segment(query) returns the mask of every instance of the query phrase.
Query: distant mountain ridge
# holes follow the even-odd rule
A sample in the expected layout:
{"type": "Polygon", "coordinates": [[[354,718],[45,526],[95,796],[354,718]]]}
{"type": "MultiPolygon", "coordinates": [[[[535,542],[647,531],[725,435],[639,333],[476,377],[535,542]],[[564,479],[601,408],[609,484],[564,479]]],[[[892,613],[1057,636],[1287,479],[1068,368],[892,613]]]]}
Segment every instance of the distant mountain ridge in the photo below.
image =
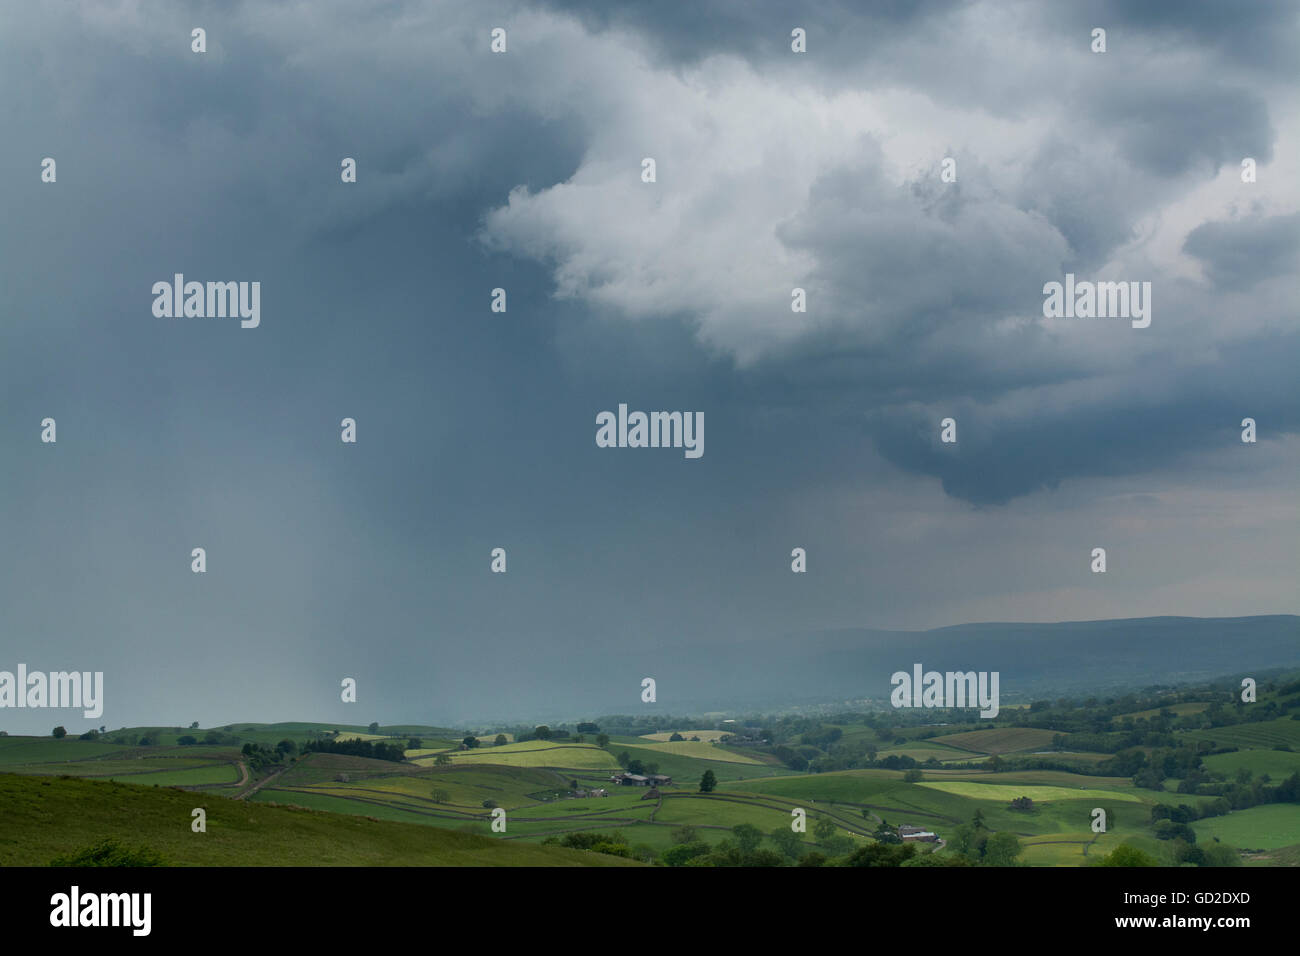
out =
{"type": "Polygon", "coordinates": [[[1049,690],[1101,692],[1109,688],[1170,684],[1261,670],[1300,666],[1300,615],[1264,615],[1224,618],[1159,617],[1049,623],[994,622],[954,625],[923,631],[905,631],[862,628],[839,629],[692,649],[689,659],[675,658],[671,667],[659,666],[660,688],[716,706],[797,700],[887,698],[892,674],[920,662],[927,671],[999,671],[1003,700],[1049,690]]]}

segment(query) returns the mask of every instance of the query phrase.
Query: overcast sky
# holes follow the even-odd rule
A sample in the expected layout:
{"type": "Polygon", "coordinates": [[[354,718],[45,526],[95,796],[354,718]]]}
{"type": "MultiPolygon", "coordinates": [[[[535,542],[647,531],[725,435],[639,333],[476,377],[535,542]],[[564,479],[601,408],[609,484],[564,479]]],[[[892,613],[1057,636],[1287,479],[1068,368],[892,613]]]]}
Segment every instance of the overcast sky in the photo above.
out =
{"type": "MultiPolygon", "coordinates": [[[[657,654],[842,627],[926,628],[968,622],[1296,613],[1300,536],[1300,339],[1296,314],[1300,211],[1296,6],[1290,3],[878,3],[687,3],[315,2],[291,4],[6,4],[0,14],[0,669],[104,671],[107,726],[288,719],[432,723],[535,713],[635,712],[657,654]],[[151,286],[178,273],[197,281],[260,281],[262,322],[153,316],[151,286]],[[704,412],[705,450],[597,448],[595,415],[618,408],[704,412]],[[1043,284],[1075,278],[1152,283],[1152,320],[1043,318],[1043,284]],[[358,680],[358,704],[340,703],[341,678],[358,680]],[[1089,572],[1092,548],[1107,548],[1107,574],[1089,572]],[[791,573],[791,548],[807,549],[807,574],[791,573]],[[507,549],[508,573],[488,570],[494,547],[507,549]],[[357,444],[339,441],[343,417],[356,418],[357,444]],[[957,444],[939,440],[943,417],[957,419],[957,444]],[[341,182],[342,157],[357,159],[357,183],[341,182]],[[1242,418],[1257,420],[1258,443],[1241,442],[1242,418]],[[57,443],[40,442],[43,418],[57,419],[57,443]],[[206,548],[207,572],[191,573],[192,548],[206,548]],[[506,29],[507,52],[490,52],[492,28],[506,29]],[[507,289],[508,312],[489,310],[495,287],[507,289]],[[191,52],[192,28],[206,29],[207,53],[191,52]],[[792,288],[806,289],[807,313],[791,312],[792,288]],[[790,51],[793,28],[807,30],[807,53],[790,51]],[[1106,29],[1106,53],[1091,53],[1093,27],[1106,29]],[[57,160],[57,182],[41,182],[43,158],[57,160]],[[940,181],[943,158],[956,159],[957,182],[940,181]],[[1242,158],[1257,161],[1257,182],[1242,183],[1242,158]],[[643,158],[655,158],[657,182],[642,182],[643,158]]],[[[71,711],[0,711],[0,730],[40,733],[90,724],[71,711]]],[[[700,675],[692,696],[736,693],[723,672],[700,675]]],[[[658,708],[673,711],[674,687],[660,685],[658,708]]]]}

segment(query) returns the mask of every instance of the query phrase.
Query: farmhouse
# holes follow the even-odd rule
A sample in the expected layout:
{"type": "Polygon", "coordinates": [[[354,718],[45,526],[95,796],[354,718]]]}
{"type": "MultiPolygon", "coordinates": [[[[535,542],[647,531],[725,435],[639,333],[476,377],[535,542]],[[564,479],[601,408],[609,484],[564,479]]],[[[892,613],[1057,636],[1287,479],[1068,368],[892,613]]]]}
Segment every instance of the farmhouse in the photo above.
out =
{"type": "Polygon", "coordinates": [[[616,784],[628,786],[646,786],[655,787],[672,785],[672,780],[671,776],[660,774],[652,774],[644,775],[622,772],[611,775],[610,781],[616,784]]]}
{"type": "Polygon", "coordinates": [[[649,785],[649,779],[643,775],[623,772],[611,775],[610,781],[616,784],[627,786],[645,786],[649,785]]]}
{"type": "Polygon", "coordinates": [[[903,842],[936,842],[938,838],[936,833],[924,829],[924,828],[908,825],[900,825],[897,829],[898,834],[903,842]]]}

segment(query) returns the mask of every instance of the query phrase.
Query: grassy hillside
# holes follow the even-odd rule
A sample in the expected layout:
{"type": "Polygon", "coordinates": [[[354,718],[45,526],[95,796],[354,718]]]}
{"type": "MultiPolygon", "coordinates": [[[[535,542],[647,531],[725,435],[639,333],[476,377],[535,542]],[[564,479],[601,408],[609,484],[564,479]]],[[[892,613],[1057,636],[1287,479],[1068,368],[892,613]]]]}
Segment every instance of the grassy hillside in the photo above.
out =
{"type": "Polygon", "coordinates": [[[983,754],[1003,754],[1048,749],[1056,732],[1041,729],[1010,727],[954,734],[932,738],[928,741],[983,754]]]}
{"type": "Polygon", "coordinates": [[[0,774],[0,806],[4,807],[4,826],[0,831],[0,865],[44,865],[52,859],[108,838],[157,850],[170,864],[190,866],[285,866],[292,865],[375,866],[543,866],[636,865],[618,858],[432,828],[294,808],[266,806],[165,788],[148,788],[109,782],[0,774]],[[207,833],[191,832],[191,809],[207,808],[207,833]]]}
{"type": "MultiPolygon", "coordinates": [[[[591,744],[557,744],[550,741],[535,740],[518,743],[448,753],[454,765],[483,764],[524,767],[552,767],[582,769],[617,769],[617,763],[609,753],[591,744]]],[[[435,766],[436,756],[425,756],[413,761],[422,766],[435,766]]]]}

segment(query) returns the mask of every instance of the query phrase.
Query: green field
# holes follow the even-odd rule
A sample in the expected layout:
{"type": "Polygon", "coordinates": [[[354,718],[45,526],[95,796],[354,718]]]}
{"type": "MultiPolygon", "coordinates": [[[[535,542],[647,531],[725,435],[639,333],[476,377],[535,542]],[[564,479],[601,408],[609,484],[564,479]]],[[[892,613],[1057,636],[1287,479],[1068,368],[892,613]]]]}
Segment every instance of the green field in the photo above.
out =
{"type": "Polygon", "coordinates": [[[1234,746],[1243,748],[1269,749],[1278,745],[1286,745],[1300,751],[1300,721],[1287,718],[1186,732],[1182,735],[1192,739],[1210,742],[1219,747],[1234,746]]]}
{"type": "MultiPolygon", "coordinates": [[[[1156,839],[1150,816],[1155,803],[1209,804],[1217,798],[1176,793],[1180,779],[1167,780],[1165,793],[1135,788],[1131,778],[1079,773],[1112,755],[1050,751],[1053,730],[963,723],[934,738],[935,725],[881,726],[838,724],[851,747],[941,764],[918,769],[907,782],[902,770],[791,771],[767,748],[725,748],[706,741],[668,741],[669,731],[641,736],[612,735],[607,748],[563,738],[490,746],[494,732],[479,736],[486,746],[461,751],[461,732],[428,727],[381,728],[374,736],[364,727],[315,724],[237,724],[220,731],[266,746],[287,738],[302,742],[326,729],[362,739],[424,742],[402,762],[317,752],[264,766],[232,744],[175,746],[177,728],[135,728],[161,743],[148,746],[103,740],[0,737],[0,864],[21,860],[38,862],[91,843],[96,832],[147,843],[180,865],[291,863],[341,864],[449,862],[522,863],[503,847],[565,865],[572,859],[537,845],[548,838],[581,831],[615,832],[656,854],[667,850],[685,825],[707,844],[727,840],[738,825],[752,824],[765,834],[789,826],[793,807],[807,811],[806,849],[817,848],[812,825],[825,815],[854,842],[868,841],[880,823],[924,825],[946,839],[978,814],[988,830],[1016,833],[1029,866],[1079,866],[1126,842],[1171,865],[1173,843],[1156,839]],[[608,777],[626,763],[623,756],[674,779],[652,797],[646,788],[613,786],[608,777]],[[1030,770],[986,769],[994,755],[1027,755],[1046,751],[1059,770],[1030,770]],[[88,822],[42,820],[28,835],[22,828],[46,809],[76,817],[60,800],[97,800],[88,822]],[[188,810],[198,805],[210,808],[208,834],[190,834],[188,810]],[[1099,805],[1107,810],[1108,833],[1091,833],[1091,811],[1099,805]],[[489,823],[493,806],[506,810],[507,833],[492,834],[489,823]],[[698,790],[706,769],[718,778],[713,793],[698,790]],[[1034,800],[1029,809],[1011,809],[1010,802],[1021,795],[1034,800]],[[257,846],[257,834],[282,831],[265,847],[257,846]],[[577,796],[594,788],[608,789],[608,796],[577,796]],[[283,841],[307,841],[290,852],[283,841]],[[444,752],[451,765],[434,765],[444,752]],[[251,778],[235,786],[245,768],[251,778]]],[[[1285,865],[1300,854],[1300,811],[1295,804],[1269,804],[1193,823],[1203,845],[1215,839],[1245,850],[1248,865],[1285,865]]],[[[1189,737],[1244,749],[1203,758],[1207,770],[1232,777],[1243,768],[1277,783],[1300,769],[1300,753],[1269,749],[1300,737],[1300,721],[1281,719],[1194,732],[1189,737]]],[[[828,724],[808,721],[782,739],[797,747],[800,734],[821,742],[828,724]]],[[[581,862],[618,863],[618,858],[579,853],[581,862]]],[[[844,755],[823,744],[829,762],[844,755]]]]}
{"type": "Polygon", "coordinates": [[[165,788],[140,787],[109,782],[0,774],[0,806],[4,806],[4,828],[0,830],[0,866],[45,865],[56,856],[74,852],[107,838],[156,850],[172,865],[197,866],[495,866],[589,866],[637,864],[619,858],[353,816],[261,805],[165,788]],[[206,807],[207,833],[191,831],[191,808],[206,807]]]}
{"type": "Polygon", "coordinates": [[[1049,747],[1057,732],[1044,729],[1009,727],[946,735],[929,739],[927,743],[939,743],[964,750],[986,754],[1004,754],[1027,751],[1043,750],[1049,747]]]}
{"type": "Polygon", "coordinates": [[[1178,716],[1201,713],[1208,709],[1211,705],[1207,702],[1185,702],[1170,705],[1164,708],[1155,708],[1122,715],[1118,719],[1129,717],[1135,720],[1142,719],[1150,720],[1160,716],[1161,710],[1167,710],[1178,716]]]}
{"type": "Polygon", "coordinates": [[[719,746],[703,741],[651,742],[647,741],[639,745],[638,749],[652,752],[656,754],[664,754],[712,761],[763,766],[762,762],[750,756],[727,750],[719,746]]]}
{"type": "MultiPolygon", "coordinates": [[[[556,744],[549,741],[525,741],[527,742],[448,753],[454,765],[477,764],[489,764],[524,767],[551,767],[577,769],[607,769],[614,771],[620,768],[612,755],[592,744],[556,744]]],[[[433,767],[436,757],[423,757],[413,761],[418,765],[433,767]]]]}
{"type": "Polygon", "coordinates": [[[1211,770],[1233,774],[1240,768],[1247,768],[1256,776],[1267,773],[1275,782],[1280,781],[1292,774],[1300,771],[1300,752],[1289,752],[1266,750],[1243,750],[1229,753],[1218,754],[1203,758],[1203,764],[1211,770]]]}
{"type": "Polygon", "coordinates": [[[916,785],[981,800],[1010,801],[1021,796],[1028,796],[1036,802],[1044,802],[1056,800],[1117,800],[1127,802],[1141,802],[1136,795],[1121,791],[1037,785],[1014,785],[968,782],[924,782],[916,785]]]}
{"type": "Polygon", "coordinates": [[[1293,804],[1270,804],[1230,813],[1224,816],[1202,819],[1191,824],[1199,843],[1206,843],[1215,838],[1226,844],[1243,849],[1274,849],[1300,843],[1300,808],[1293,804]]]}

